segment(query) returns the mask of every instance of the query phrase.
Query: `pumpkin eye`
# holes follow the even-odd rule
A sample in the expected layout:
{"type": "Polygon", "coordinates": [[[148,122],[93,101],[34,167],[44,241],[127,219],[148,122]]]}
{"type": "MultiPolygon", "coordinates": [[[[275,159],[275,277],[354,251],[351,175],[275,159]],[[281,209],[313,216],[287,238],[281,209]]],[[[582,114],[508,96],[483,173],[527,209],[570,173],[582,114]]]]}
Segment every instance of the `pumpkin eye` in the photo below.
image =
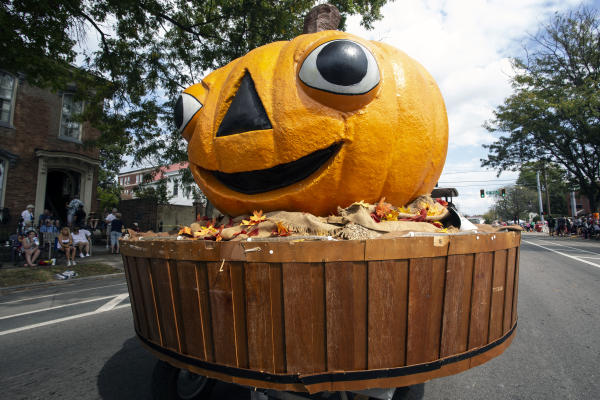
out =
{"type": "Polygon", "coordinates": [[[379,68],[372,53],[360,44],[349,40],[334,40],[322,44],[311,52],[304,61],[299,72],[299,79],[309,87],[336,94],[349,95],[356,95],[365,94],[377,86],[380,80],[379,68]]]}
{"type": "Polygon", "coordinates": [[[175,123],[177,127],[179,133],[181,134],[197,112],[201,109],[203,105],[200,101],[190,94],[183,92],[179,97],[176,103],[174,112],[175,116],[175,123]]]}

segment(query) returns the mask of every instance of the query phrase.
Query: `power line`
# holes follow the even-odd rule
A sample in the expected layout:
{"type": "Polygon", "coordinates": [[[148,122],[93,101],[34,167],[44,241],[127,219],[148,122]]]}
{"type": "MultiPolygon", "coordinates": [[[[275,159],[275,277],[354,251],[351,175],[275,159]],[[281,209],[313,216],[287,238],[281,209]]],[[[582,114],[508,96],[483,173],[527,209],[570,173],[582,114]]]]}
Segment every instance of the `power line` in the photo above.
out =
{"type": "Polygon", "coordinates": [[[479,183],[479,182],[483,183],[506,182],[514,182],[517,180],[515,179],[498,179],[494,180],[484,180],[464,181],[450,182],[442,181],[437,183],[440,184],[446,184],[463,183],[461,182],[468,183],[479,183]]]}

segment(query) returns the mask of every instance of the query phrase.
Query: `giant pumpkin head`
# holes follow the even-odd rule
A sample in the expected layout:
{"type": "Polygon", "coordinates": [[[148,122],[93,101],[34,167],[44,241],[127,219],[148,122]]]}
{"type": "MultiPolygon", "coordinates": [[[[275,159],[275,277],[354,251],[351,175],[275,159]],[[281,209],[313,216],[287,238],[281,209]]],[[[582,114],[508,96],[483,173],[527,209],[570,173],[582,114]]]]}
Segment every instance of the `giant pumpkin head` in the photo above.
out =
{"type": "Polygon", "coordinates": [[[288,42],[275,42],[256,49],[210,74],[201,82],[186,89],[178,100],[175,113],[178,127],[189,144],[188,149],[191,170],[198,184],[211,202],[220,210],[233,216],[261,209],[265,211],[277,210],[304,211],[324,216],[357,201],[375,202],[384,196],[391,204],[404,205],[419,195],[430,193],[440,175],[447,153],[448,127],[444,103],[436,83],[423,67],[404,53],[384,43],[368,41],[341,31],[323,31],[300,36],[288,42]]]}

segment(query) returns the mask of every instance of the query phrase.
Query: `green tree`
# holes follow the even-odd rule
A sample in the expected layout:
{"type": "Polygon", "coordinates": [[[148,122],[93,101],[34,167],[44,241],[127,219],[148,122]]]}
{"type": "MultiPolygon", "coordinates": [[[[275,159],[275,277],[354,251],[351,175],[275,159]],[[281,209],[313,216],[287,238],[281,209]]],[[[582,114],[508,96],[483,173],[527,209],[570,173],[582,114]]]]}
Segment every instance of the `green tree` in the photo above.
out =
{"type": "MultiPolygon", "coordinates": [[[[224,0],[205,2],[192,2],[185,0],[19,0],[2,2],[0,13],[0,67],[11,72],[24,74],[32,84],[61,90],[70,82],[76,82],[79,96],[89,100],[90,94],[95,94],[81,118],[92,122],[104,135],[98,142],[103,159],[112,158],[119,160],[126,153],[137,163],[151,160],[154,166],[186,159],[185,146],[172,121],[172,109],[178,93],[185,88],[199,81],[206,73],[243,55],[253,48],[278,40],[288,40],[301,33],[305,14],[318,2],[313,0],[286,0],[273,2],[252,0],[224,0]],[[86,39],[92,42],[98,36],[99,48],[86,46],[86,39]],[[76,62],[80,68],[74,69],[68,66],[76,62]]],[[[331,0],[342,14],[341,30],[345,28],[346,17],[360,13],[363,26],[370,28],[375,20],[381,18],[380,9],[387,0],[331,0]]],[[[103,169],[117,168],[118,162],[107,161],[102,164],[103,169]]]]}
{"type": "Polygon", "coordinates": [[[538,213],[537,196],[537,192],[528,187],[519,185],[514,185],[506,189],[506,197],[496,196],[496,202],[493,207],[493,211],[496,216],[504,221],[518,221],[519,219],[528,220],[528,213],[533,212],[538,213]]]}
{"type": "Polygon", "coordinates": [[[542,193],[544,208],[545,211],[557,215],[566,215],[568,212],[567,203],[570,190],[567,180],[567,175],[566,171],[556,164],[548,164],[541,162],[533,163],[529,162],[522,165],[520,171],[516,184],[527,187],[533,190],[537,190],[537,172],[540,171],[540,185],[542,193]],[[550,204],[550,211],[548,211],[548,201],[550,204]]]}
{"type": "Polygon", "coordinates": [[[597,209],[600,202],[600,19],[597,11],[585,8],[580,8],[575,11],[554,15],[550,22],[542,27],[537,35],[532,37],[524,58],[513,59],[515,75],[512,79],[514,93],[495,110],[494,118],[483,125],[491,132],[502,134],[495,143],[485,146],[488,150],[487,158],[482,160],[482,166],[489,166],[499,171],[516,170],[524,163],[540,161],[560,165],[566,172],[568,181],[583,194],[587,196],[593,209],[597,209]]]}

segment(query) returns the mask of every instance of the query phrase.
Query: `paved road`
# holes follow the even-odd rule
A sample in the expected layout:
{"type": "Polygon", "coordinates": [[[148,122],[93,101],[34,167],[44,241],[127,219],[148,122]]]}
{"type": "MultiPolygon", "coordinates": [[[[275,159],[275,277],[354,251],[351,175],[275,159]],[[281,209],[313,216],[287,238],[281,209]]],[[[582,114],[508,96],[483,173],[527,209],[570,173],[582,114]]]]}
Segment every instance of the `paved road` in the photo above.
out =
{"type": "MultiPolygon", "coordinates": [[[[457,375],[432,381],[411,390],[406,399],[598,399],[600,390],[600,243],[580,240],[552,239],[536,235],[524,235],[521,256],[519,295],[519,324],[516,338],[503,355],[481,366],[457,375]]],[[[151,399],[149,385],[155,360],[135,339],[131,314],[124,278],[120,275],[106,279],[73,281],[57,286],[13,293],[0,297],[0,399],[151,399]]],[[[218,384],[211,399],[249,399],[248,392],[236,386],[218,384]]]]}

